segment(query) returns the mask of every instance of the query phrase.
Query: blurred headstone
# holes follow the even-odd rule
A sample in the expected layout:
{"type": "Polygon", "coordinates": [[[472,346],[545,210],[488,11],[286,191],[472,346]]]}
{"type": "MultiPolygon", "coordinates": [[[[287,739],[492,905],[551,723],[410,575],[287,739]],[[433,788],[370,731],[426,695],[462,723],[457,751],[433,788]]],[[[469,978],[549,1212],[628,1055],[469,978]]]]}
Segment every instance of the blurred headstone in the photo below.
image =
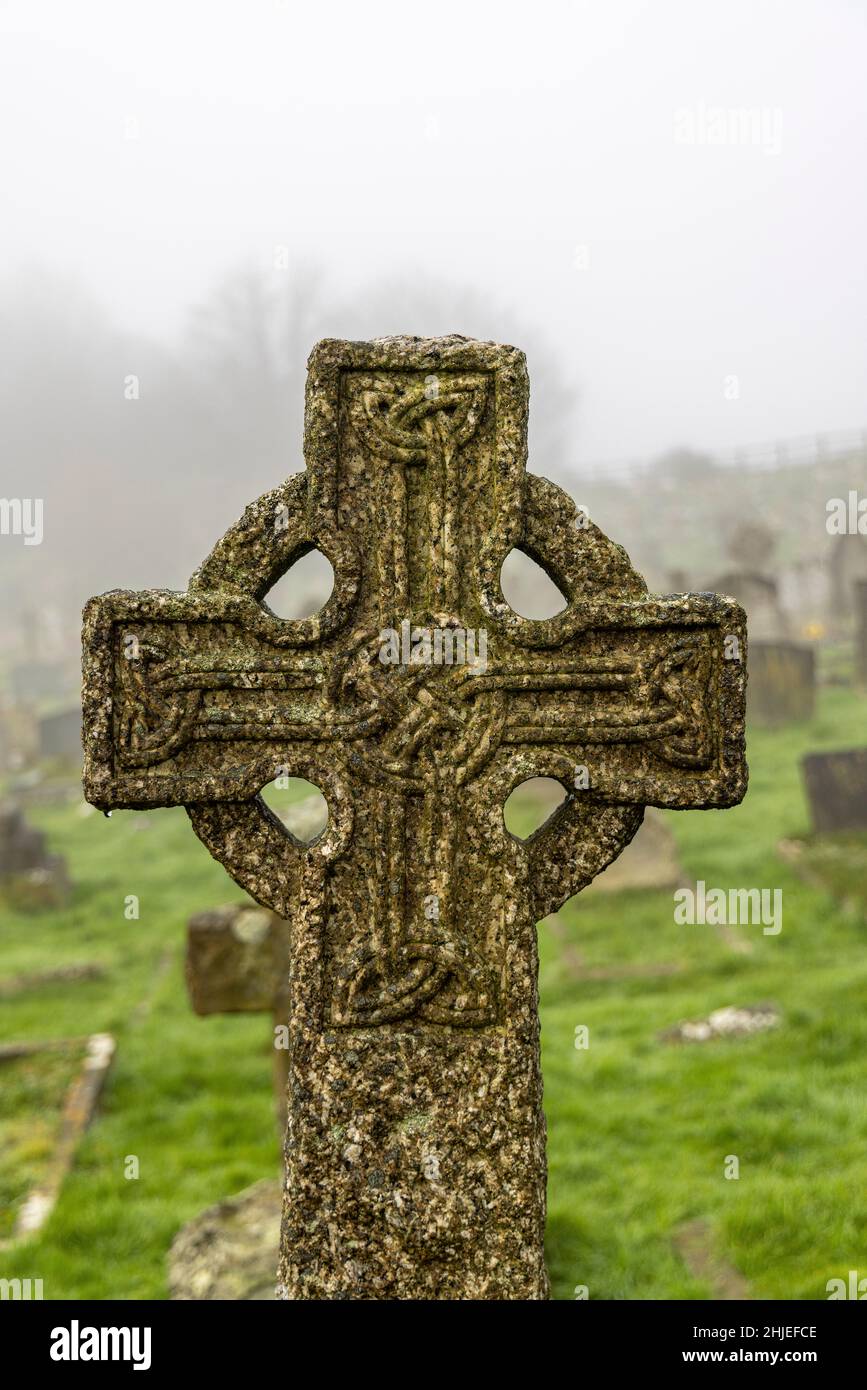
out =
{"type": "Polygon", "coordinates": [[[81,728],[82,730],[81,709],[79,704],[58,712],[40,717],[38,721],[39,753],[42,758],[81,761],[82,753],[81,728]]]}
{"type": "Polygon", "coordinates": [[[767,574],[751,571],[737,571],[731,570],[718,577],[709,587],[714,592],[729,595],[737,600],[747,613],[747,625],[751,646],[757,640],[768,640],[775,641],[789,636],[789,625],[788,618],[780,602],[777,581],[767,574]]]}
{"type": "MultiPolygon", "coordinates": [[[[232,904],[202,912],[189,919],[185,971],[189,996],[195,1012],[203,1016],[218,1013],[260,1012],[272,1015],[275,1027],[286,1026],[288,1016],[288,983],[289,931],[287,922],[268,909],[244,904],[232,904]]],[[[274,1097],[280,1135],[285,1130],[288,1050],[276,1033],[272,1036],[274,1097]]]]}
{"type": "Polygon", "coordinates": [[[27,764],[32,762],[36,756],[38,744],[38,733],[36,717],[33,711],[27,705],[6,703],[0,706],[0,772],[18,772],[27,764]]]}
{"type": "Polygon", "coordinates": [[[867,747],[849,750],[808,754],[801,761],[814,829],[819,833],[867,829],[867,747]]]}
{"type": "Polygon", "coordinates": [[[786,615],[791,633],[794,637],[815,640],[824,636],[827,630],[830,584],[827,564],[819,557],[800,558],[791,564],[780,567],[778,578],[778,588],[781,607],[786,615]]]}
{"type": "Polygon", "coordinates": [[[728,554],[740,571],[755,572],[766,567],[776,547],[776,537],[774,531],[762,521],[750,518],[737,521],[730,531],[727,539],[726,548],[728,554]]]}
{"type": "Polygon", "coordinates": [[[809,720],[814,715],[816,682],[815,651],[811,646],[787,641],[749,641],[750,672],[747,693],[747,718],[765,727],[770,727],[809,720]]]}
{"type": "MultiPolygon", "coordinates": [[[[767,728],[810,719],[814,713],[816,677],[814,649],[810,645],[790,640],[790,620],[780,600],[777,582],[769,574],[753,571],[731,571],[719,577],[712,586],[715,591],[730,594],[739,601],[747,613],[750,671],[747,692],[747,711],[749,719],[767,728]]],[[[754,553],[764,528],[758,525],[743,531],[742,552],[754,553]]]]}
{"type": "Polygon", "coordinates": [[[591,897],[601,893],[634,889],[653,890],[673,888],[682,883],[684,876],[677,852],[676,841],[662,813],[652,808],[647,808],[643,822],[634,838],[617,859],[601,872],[583,892],[591,897]]]}
{"type": "Polygon", "coordinates": [[[46,849],[45,835],[28,824],[19,807],[7,802],[0,805],[0,892],[12,906],[25,910],[33,910],[61,906],[68,900],[70,888],[65,861],[61,856],[49,854],[46,849]]]}
{"type": "Polygon", "coordinates": [[[13,698],[17,701],[24,702],[57,697],[69,693],[70,682],[68,674],[63,664],[59,662],[27,661],[12,667],[9,673],[9,685],[13,698]]]}
{"type": "Polygon", "coordinates": [[[832,536],[830,540],[829,563],[830,584],[831,620],[837,630],[852,622],[855,615],[855,582],[867,578],[867,536],[855,532],[832,536]]]}

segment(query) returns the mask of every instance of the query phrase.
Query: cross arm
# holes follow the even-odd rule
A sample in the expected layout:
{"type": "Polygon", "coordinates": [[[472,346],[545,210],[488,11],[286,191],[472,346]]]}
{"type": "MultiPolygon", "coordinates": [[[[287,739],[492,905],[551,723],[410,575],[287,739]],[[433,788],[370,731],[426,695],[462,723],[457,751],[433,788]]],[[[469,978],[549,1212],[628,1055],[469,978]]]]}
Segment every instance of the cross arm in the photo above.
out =
{"type": "Polygon", "coordinates": [[[317,645],[301,651],[286,645],[287,625],[241,591],[194,589],[186,593],[113,591],[91,600],[85,608],[83,638],[84,786],[87,799],[99,808],[164,806],[204,801],[236,801],[254,796],[273,775],[281,750],[329,739],[336,727],[325,696],[325,665],[317,645]]]}
{"type": "Polygon", "coordinates": [[[506,693],[506,718],[501,741],[539,772],[543,763],[586,769],[586,779],[578,783],[608,805],[649,804],[679,808],[722,807],[739,803],[745,791],[744,718],[746,634],[744,612],[734,601],[714,595],[698,594],[669,598],[583,604],[581,631],[550,653],[524,649],[490,665],[484,674],[471,674],[463,686],[466,699],[497,689],[506,693]]]}

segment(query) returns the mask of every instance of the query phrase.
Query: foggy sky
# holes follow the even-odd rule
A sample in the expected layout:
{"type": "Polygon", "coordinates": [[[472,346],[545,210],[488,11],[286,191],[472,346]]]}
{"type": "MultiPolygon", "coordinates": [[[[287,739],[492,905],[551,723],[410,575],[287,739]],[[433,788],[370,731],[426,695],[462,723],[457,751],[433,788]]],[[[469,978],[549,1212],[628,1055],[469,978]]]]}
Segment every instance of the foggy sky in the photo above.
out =
{"type": "MultiPolygon", "coordinates": [[[[865,11],[841,0],[626,3],[347,3],[307,5],[260,0],[232,3],[6,2],[0,5],[1,275],[53,273],[81,281],[123,333],[171,341],[184,332],[190,310],[233,264],[248,264],[280,283],[274,248],[287,247],[290,267],[316,263],[341,302],[380,282],[418,275],[473,290],[492,309],[463,324],[432,311],[425,323],[404,322],[401,302],[378,308],[363,334],[460,332],[499,338],[498,304],[543,339],[576,401],[575,463],[652,454],[681,441],[712,450],[766,438],[867,425],[867,277],[865,273],[865,11]],[[714,110],[760,112],[765,135],[715,144],[707,140],[714,110]],[[727,400],[725,381],[735,375],[739,396],[727,400]]],[[[311,334],[341,333],[341,322],[312,323],[311,334]]]]}

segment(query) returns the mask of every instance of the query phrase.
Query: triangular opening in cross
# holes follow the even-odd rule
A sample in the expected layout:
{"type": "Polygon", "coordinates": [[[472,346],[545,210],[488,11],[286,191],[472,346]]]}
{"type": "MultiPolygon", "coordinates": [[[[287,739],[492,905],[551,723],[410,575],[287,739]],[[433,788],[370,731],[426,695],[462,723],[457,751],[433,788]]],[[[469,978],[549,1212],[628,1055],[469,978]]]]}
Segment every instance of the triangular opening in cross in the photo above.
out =
{"type": "Polygon", "coordinates": [[[309,845],[320,836],[329,823],[329,809],[325,797],[316,785],[302,778],[279,775],[272,782],[263,787],[260,793],[261,798],[295,839],[309,845]]]}
{"type": "Polygon", "coordinates": [[[542,828],[566,800],[567,791],[558,780],[547,777],[532,777],[514,788],[503,807],[503,817],[507,831],[517,839],[525,841],[542,828]]]}
{"type": "Polygon", "coordinates": [[[264,601],[275,615],[284,619],[296,621],[311,617],[320,611],[330,597],[334,583],[334,571],[327,557],[319,549],[312,549],[292,563],[266,594],[264,601]]]}
{"type": "Polygon", "coordinates": [[[539,564],[519,548],[514,548],[506,557],[501,568],[500,583],[503,596],[512,609],[522,617],[533,620],[547,619],[555,616],[567,607],[568,601],[556,584],[539,564]]]}

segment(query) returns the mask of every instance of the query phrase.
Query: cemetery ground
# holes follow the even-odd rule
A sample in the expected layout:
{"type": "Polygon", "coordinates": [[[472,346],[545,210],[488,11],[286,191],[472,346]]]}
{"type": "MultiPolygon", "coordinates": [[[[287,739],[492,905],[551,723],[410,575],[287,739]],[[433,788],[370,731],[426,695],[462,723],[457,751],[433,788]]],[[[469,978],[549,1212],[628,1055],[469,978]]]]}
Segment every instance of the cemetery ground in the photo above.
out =
{"type": "MultiPolygon", "coordinates": [[[[760,927],[676,926],[671,892],[629,891],[576,897],[540,928],[542,1037],[549,1162],[547,1257],[554,1298],[569,1299],[584,1284],[592,1300],[717,1298],[713,1272],[690,1273],[677,1249],[677,1233],[696,1219],[707,1223],[713,1254],[740,1273],[754,1298],[825,1299],[828,1279],[867,1274],[867,888],[849,873],[839,896],[801,877],[777,855],[777,844],[810,829],[798,763],[804,752],[865,743],[865,700],[849,688],[820,687],[816,716],[808,725],[749,733],[750,791],[733,811],[666,814],[690,884],[783,890],[783,931],[766,937],[760,927]],[[659,1040],[665,1028],[725,1006],[767,1003],[781,1010],[780,1026],[752,1037],[676,1045],[659,1040]],[[589,1028],[589,1048],[575,1049],[575,1029],[589,1028]],[[740,1177],[726,1180],[726,1159],[738,1157],[740,1177]]],[[[243,897],[193,836],[184,811],[114,812],[109,826],[75,802],[27,807],[28,818],[48,834],[50,849],[67,857],[74,888],[70,906],[38,916],[3,911],[0,938],[3,980],[21,980],[0,999],[0,1044],[110,1032],[119,1045],[99,1113],[81,1145],[56,1207],[40,1237],[0,1250],[0,1276],[42,1278],[46,1298],[166,1298],[166,1254],[177,1229],[205,1207],[279,1170],[272,1107],[269,1023],[265,1015],[195,1017],[182,978],[187,917],[198,910],[243,897]],[[67,965],[100,966],[72,981],[33,978],[67,965]],[[129,894],[139,896],[139,920],[124,917],[129,894]],[[138,1160],[138,1178],[125,1178],[130,1155],[138,1160]]],[[[62,1054],[48,1052],[2,1065],[0,1101],[0,1241],[9,1239],[16,1212],[45,1162],[70,1069],[62,1054]]]]}

